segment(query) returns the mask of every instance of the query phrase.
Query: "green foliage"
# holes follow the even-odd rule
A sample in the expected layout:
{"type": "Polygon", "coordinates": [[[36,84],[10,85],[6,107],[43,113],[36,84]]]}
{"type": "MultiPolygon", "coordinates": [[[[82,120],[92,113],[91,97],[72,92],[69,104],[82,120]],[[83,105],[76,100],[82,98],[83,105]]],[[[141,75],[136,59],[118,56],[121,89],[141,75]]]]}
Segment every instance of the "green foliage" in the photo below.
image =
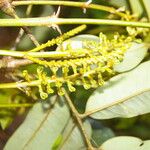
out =
{"type": "MultiPolygon", "coordinates": [[[[27,55],[26,57],[34,62],[38,64],[49,68],[52,73],[51,77],[45,73],[41,67],[37,69],[38,80],[42,83],[38,86],[39,88],[40,95],[42,99],[46,99],[49,94],[54,92],[53,87],[56,87],[59,95],[63,95],[64,93],[62,89],[62,85],[66,83],[68,88],[71,93],[75,91],[74,85],[83,85],[84,89],[95,88],[99,86],[103,85],[104,81],[108,79],[113,75],[114,75],[113,66],[118,63],[123,59],[123,55],[130,46],[132,41],[134,40],[134,36],[132,37],[128,37],[121,35],[115,33],[114,38],[109,40],[103,33],[100,33],[99,38],[95,37],[97,40],[89,36],[82,35],[84,36],[83,42],[80,38],[81,45],[72,43],[79,37],[75,37],[66,41],[59,46],[60,48],[56,51],[63,52],[67,52],[70,58],[62,60],[48,61],[37,59],[27,55]],[[78,57],[74,55],[75,51],[79,52],[78,57]],[[46,91],[43,90],[46,89],[46,91]]],[[[30,51],[36,51],[47,46],[51,46],[55,43],[59,44],[62,40],[65,36],[63,35],[58,40],[50,41],[44,44],[39,47],[30,51]]],[[[70,33],[77,32],[75,28],[74,31],[70,31],[70,33]]],[[[70,35],[66,33],[67,37],[70,35]]]]}
{"type": "Polygon", "coordinates": [[[92,137],[93,145],[96,147],[98,147],[103,143],[109,139],[114,137],[115,135],[112,130],[106,127],[101,127],[103,128],[95,129],[94,129],[92,133],[92,137]]]}
{"type": "Polygon", "coordinates": [[[114,65],[114,70],[118,72],[123,72],[128,71],[132,69],[138,65],[145,57],[147,53],[148,49],[148,47],[143,43],[132,43],[132,45],[127,51],[124,56],[124,57],[123,61],[119,64],[115,66],[114,65]]]}
{"type": "MultiPolygon", "coordinates": [[[[83,148],[86,148],[86,145],[84,139],[83,141],[83,137],[82,134],[77,126],[76,126],[74,121],[73,120],[69,120],[68,125],[67,123],[66,129],[65,127],[62,137],[63,135],[63,139],[61,143],[58,148],[59,149],[63,150],[70,149],[75,150],[83,148]]],[[[91,137],[92,132],[90,123],[89,123],[87,119],[83,124],[84,127],[86,132],[87,132],[88,136],[91,137]]]]}
{"type": "Polygon", "coordinates": [[[148,150],[150,146],[150,140],[144,141],[141,140],[141,139],[133,137],[127,136],[119,136],[121,137],[116,137],[109,140],[102,144],[101,149],[106,150],[112,150],[112,146],[113,144],[113,148],[116,150],[120,150],[120,149],[124,150],[128,149],[141,150],[148,150]]]}
{"type": "Polygon", "coordinates": [[[23,96],[19,91],[15,89],[10,89],[12,90],[1,90],[0,97],[0,126],[1,126],[3,130],[7,128],[12,122],[14,117],[16,114],[20,114],[24,113],[24,109],[23,108],[11,107],[12,102],[13,103],[16,104],[20,104],[25,102],[26,101],[27,101],[26,97],[23,96]]]}
{"type": "Polygon", "coordinates": [[[66,105],[63,104],[65,103],[61,101],[56,98],[57,97],[53,97],[48,99],[47,100],[47,101],[43,103],[39,103],[34,105],[34,106],[30,111],[25,121],[22,125],[12,137],[7,144],[5,148],[7,150],[12,149],[12,148],[17,150],[24,149],[41,149],[41,144],[44,150],[48,149],[49,150],[53,145],[53,144],[65,127],[70,117],[70,114],[68,109],[66,105]]]}
{"type": "MultiPolygon", "coordinates": [[[[0,26],[23,26],[11,50],[4,50],[0,49],[0,127],[6,132],[16,115],[28,113],[22,123],[9,139],[3,150],[19,150],[24,149],[43,150],[76,150],[85,149],[94,150],[95,148],[103,150],[116,150],[125,149],[146,150],[150,149],[149,135],[149,115],[144,115],[150,113],[150,70],[149,72],[150,62],[149,44],[150,38],[150,17],[148,0],[110,0],[109,2],[105,0],[87,1],[14,1],[10,3],[6,0],[0,0],[0,9],[6,14],[0,15],[3,19],[8,14],[17,19],[11,20],[0,19],[0,26]],[[117,136],[119,135],[131,135],[138,136],[138,138],[127,136],[117,136]],[[61,6],[57,11],[53,5],[61,6]],[[82,24],[76,28],[71,24],[82,24]],[[28,5],[26,10],[26,7],[17,7],[20,5],[28,5]],[[32,26],[38,26],[31,29],[25,25],[32,26]],[[28,112],[25,108],[33,106],[28,112]],[[17,16],[26,17],[28,19],[21,19],[17,16]],[[60,26],[63,24],[69,24],[66,26],[60,26]],[[47,43],[42,43],[47,39],[47,43]],[[111,25],[109,28],[106,24],[111,25]],[[85,24],[93,24],[88,26],[85,24]],[[60,36],[57,35],[62,32],[60,36]]],[[[3,36],[0,29],[0,38],[3,36]]],[[[1,131],[0,133],[0,142],[1,140],[1,131]]]]}
{"type": "MultiPolygon", "coordinates": [[[[75,150],[82,147],[85,147],[84,140],[83,142],[82,136],[78,128],[70,117],[70,114],[68,109],[63,100],[63,99],[58,98],[56,97],[52,97],[47,99],[47,101],[41,103],[35,104],[28,114],[25,121],[24,122],[10,139],[4,149],[6,150],[13,149],[19,150],[22,149],[33,149],[40,150],[42,144],[42,148],[46,150],[52,149],[56,149],[60,147],[65,150],[71,148],[75,150]]],[[[90,137],[91,135],[91,128],[89,122],[85,121],[84,125],[89,135],[90,137]]]]}
{"type": "Polygon", "coordinates": [[[93,112],[91,116],[96,119],[107,119],[117,117],[132,117],[141,114],[149,113],[150,111],[150,106],[149,102],[150,96],[150,81],[149,79],[150,73],[148,69],[150,66],[150,61],[149,61],[140,65],[136,68],[128,73],[121,74],[110,79],[105,86],[101,87],[98,88],[89,99],[87,103],[86,110],[86,112],[90,112],[95,109],[95,113],[93,112]]]}

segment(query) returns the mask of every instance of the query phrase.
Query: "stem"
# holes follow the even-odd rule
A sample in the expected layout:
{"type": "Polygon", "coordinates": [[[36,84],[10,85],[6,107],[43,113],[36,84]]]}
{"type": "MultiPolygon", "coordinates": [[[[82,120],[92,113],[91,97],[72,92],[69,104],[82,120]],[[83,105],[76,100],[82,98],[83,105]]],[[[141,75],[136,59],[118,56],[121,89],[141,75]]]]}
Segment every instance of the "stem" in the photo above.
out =
{"type": "Polygon", "coordinates": [[[117,20],[98,19],[94,19],[84,18],[80,19],[80,18],[69,19],[61,18],[41,17],[37,17],[39,18],[33,18],[15,19],[0,19],[0,26],[49,26],[55,24],[61,25],[64,24],[84,24],[103,25],[111,25],[126,26],[137,27],[150,28],[150,23],[142,22],[123,21],[117,20]]]}
{"type": "Polygon", "coordinates": [[[93,146],[92,146],[88,136],[83,126],[82,119],[80,117],[78,112],[74,106],[67,92],[65,90],[65,98],[74,116],[77,121],[81,131],[84,137],[86,143],[88,147],[88,150],[94,150],[93,146]]]}
{"type": "Polygon", "coordinates": [[[4,89],[15,88],[23,88],[28,86],[32,87],[30,86],[37,86],[41,84],[40,80],[33,80],[35,81],[27,82],[20,82],[8,83],[4,83],[0,84],[0,89],[4,89]]]}
{"type": "Polygon", "coordinates": [[[30,64],[34,64],[32,63],[34,62],[27,59],[15,59],[9,56],[10,57],[4,57],[1,59],[0,60],[0,69],[3,68],[9,69],[10,67],[12,69],[17,68],[21,66],[25,66],[30,64]]]}
{"type": "MultiPolygon", "coordinates": [[[[0,89],[5,89],[8,88],[6,89],[13,88],[21,88],[30,87],[37,86],[41,85],[41,80],[33,80],[35,81],[25,82],[18,82],[8,83],[4,83],[0,84],[0,89]]],[[[47,82],[50,83],[56,82],[57,79],[57,81],[66,82],[66,79],[59,77],[61,78],[53,79],[48,79],[47,82]]],[[[73,80],[80,76],[80,74],[78,73],[76,74],[75,74],[68,76],[67,80],[68,79],[69,80],[73,80]]]]}
{"type": "Polygon", "coordinates": [[[35,104],[29,103],[25,103],[21,104],[0,104],[0,108],[8,108],[21,107],[31,107],[35,104]]]}
{"type": "MultiPolygon", "coordinates": [[[[40,45],[34,36],[34,34],[33,36],[29,28],[25,26],[20,27],[24,30],[24,31],[29,37],[34,44],[35,46],[39,46],[40,45]]],[[[14,14],[14,17],[16,20],[21,19],[16,15],[18,14],[14,14]]]]}
{"type": "Polygon", "coordinates": [[[0,50],[0,56],[11,56],[15,57],[22,58],[26,57],[26,55],[31,56],[37,58],[44,58],[57,59],[61,59],[78,58],[83,57],[88,54],[86,52],[85,50],[79,51],[63,52],[58,51],[44,52],[28,52],[14,51],[4,50],[0,50]]]}
{"type": "Polygon", "coordinates": [[[23,5],[58,5],[69,6],[76,7],[87,8],[99,10],[105,11],[116,14],[117,15],[124,18],[127,18],[127,15],[123,13],[116,10],[115,8],[101,5],[93,4],[88,4],[88,5],[84,2],[80,2],[64,1],[14,1],[13,0],[12,5],[16,6],[23,5]]]}
{"type": "MultiPolygon", "coordinates": [[[[19,43],[20,42],[22,37],[23,37],[24,33],[25,33],[23,29],[21,28],[17,37],[14,43],[12,48],[10,49],[15,50],[16,50],[16,48],[19,43]]],[[[29,17],[30,14],[32,9],[32,5],[29,5],[27,8],[26,13],[26,17],[29,17]]],[[[34,39],[36,40],[35,37],[34,39]]],[[[37,41],[36,43],[38,43],[37,41]]]]}

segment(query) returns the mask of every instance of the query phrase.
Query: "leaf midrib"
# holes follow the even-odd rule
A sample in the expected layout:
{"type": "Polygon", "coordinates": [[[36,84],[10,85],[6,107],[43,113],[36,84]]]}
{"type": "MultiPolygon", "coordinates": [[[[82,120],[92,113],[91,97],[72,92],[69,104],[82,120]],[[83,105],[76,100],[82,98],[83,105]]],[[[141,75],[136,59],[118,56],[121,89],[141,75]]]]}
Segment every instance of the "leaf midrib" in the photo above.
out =
{"type": "Polygon", "coordinates": [[[25,149],[32,141],[36,135],[42,127],[45,122],[47,119],[52,110],[51,108],[53,108],[57,101],[56,99],[58,98],[56,97],[55,101],[48,111],[47,112],[47,113],[37,128],[33,133],[31,137],[29,139],[25,144],[23,147],[23,150],[25,150],[25,149]]]}
{"type": "Polygon", "coordinates": [[[106,105],[100,108],[100,107],[96,109],[89,111],[88,112],[90,113],[86,113],[81,116],[83,117],[88,116],[93,114],[94,113],[104,110],[108,108],[116,105],[124,102],[129,100],[134,97],[142,94],[146,92],[150,91],[150,88],[146,89],[145,89],[141,91],[139,91],[125,98],[121,99],[118,100],[113,102],[114,103],[108,104],[106,105]]]}

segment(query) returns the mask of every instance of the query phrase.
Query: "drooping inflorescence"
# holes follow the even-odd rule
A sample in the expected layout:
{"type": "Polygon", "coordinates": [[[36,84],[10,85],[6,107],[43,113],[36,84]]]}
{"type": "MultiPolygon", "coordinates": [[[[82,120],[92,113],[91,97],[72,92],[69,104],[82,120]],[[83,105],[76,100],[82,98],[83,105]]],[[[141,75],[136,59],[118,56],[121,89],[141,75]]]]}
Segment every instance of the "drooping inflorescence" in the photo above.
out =
{"type": "MultiPolygon", "coordinates": [[[[40,65],[37,69],[37,74],[36,78],[40,81],[40,85],[38,85],[40,95],[42,99],[47,98],[48,94],[54,93],[55,91],[60,95],[64,95],[63,86],[67,86],[70,92],[74,92],[76,90],[75,85],[82,85],[85,89],[94,88],[103,85],[105,80],[109,79],[114,73],[113,66],[121,61],[126,50],[130,47],[133,40],[130,36],[126,37],[122,35],[115,34],[113,39],[108,39],[107,36],[102,33],[100,33],[96,40],[87,39],[85,34],[82,36],[86,38],[80,41],[81,47],[76,44],[72,47],[72,42],[77,39],[73,38],[68,40],[62,43],[58,43],[57,51],[62,52],[67,52],[69,57],[55,60],[43,60],[39,59],[26,55],[26,58],[40,65]],[[76,52],[81,52],[80,57],[76,57],[76,52]],[[45,71],[46,68],[50,71],[45,71]],[[65,47],[63,44],[66,42],[65,47]]],[[[27,75],[26,73],[26,78],[30,78],[27,75]]]]}

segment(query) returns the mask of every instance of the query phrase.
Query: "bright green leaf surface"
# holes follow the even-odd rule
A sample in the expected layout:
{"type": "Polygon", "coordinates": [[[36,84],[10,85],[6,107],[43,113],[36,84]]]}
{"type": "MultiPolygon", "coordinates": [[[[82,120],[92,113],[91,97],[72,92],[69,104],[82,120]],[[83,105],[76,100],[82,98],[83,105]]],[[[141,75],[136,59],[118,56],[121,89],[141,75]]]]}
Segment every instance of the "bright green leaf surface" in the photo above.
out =
{"type": "Polygon", "coordinates": [[[114,77],[106,83],[103,87],[99,87],[92,95],[89,99],[87,103],[86,109],[86,113],[90,113],[92,110],[93,114],[90,116],[97,119],[106,119],[118,117],[131,117],[136,116],[142,114],[149,113],[150,111],[150,102],[149,104],[150,96],[150,69],[149,71],[150,65],[150,61],[143,63],[133,70],[127,73],[121,74],[117,76],[114,77]],[[93,110],[97,111],[98,112],[93,112],[93,110]]]}
{"type": "Polygon", "coordinates": [[[62,135],[59,135],[55,142],[54,143],[52,147],[52,150],[57,150],[62,141],[63,138],[62,135]]]}

